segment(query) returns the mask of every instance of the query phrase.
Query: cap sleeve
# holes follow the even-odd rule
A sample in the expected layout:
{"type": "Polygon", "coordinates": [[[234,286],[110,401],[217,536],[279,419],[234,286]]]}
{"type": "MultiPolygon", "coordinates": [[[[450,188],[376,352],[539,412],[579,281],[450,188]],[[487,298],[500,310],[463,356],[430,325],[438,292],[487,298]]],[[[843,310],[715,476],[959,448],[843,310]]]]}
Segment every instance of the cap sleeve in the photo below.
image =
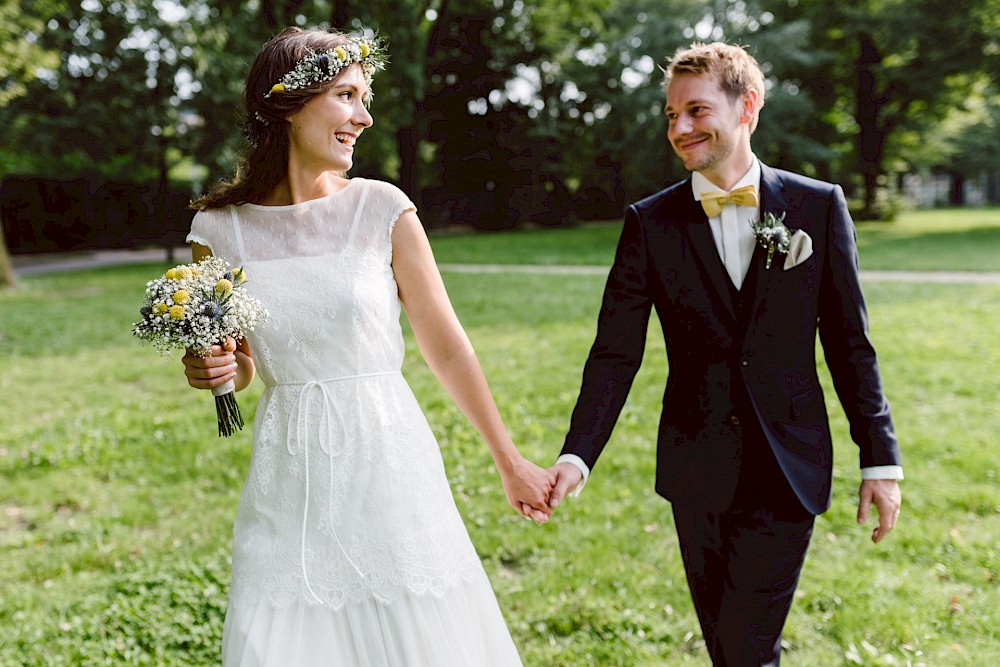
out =
{"type": "Polygon", "coordinates": [[[402,214],[411,211],[416,212],[417,208],[415,204],[402,191],[397,189],[399,199],[395,201],[392,211],[389,217],[389,232],[391,233],[396,222],[402,214]]]}
{"type": "Polygon", "coordinates": [[[387,182],[375,181],[373,191],[374,198],[373,207],[381,213],[383,218],[387,221],[388,229],[390,235],[396,222],[403,213],[417,210],[416,206],[412,201],[400,188],[387,182]]]}
{"type": "Polygon", "coordinates": [[[215,254],[214,246],[215,242],[214,236],[218,226],[217,221],[217,215],[214,215],[214,211],[208,210],[204,210],[196,213],[192,221],[190,230],[185,240],[188,243],[197,243],[213,250],[213,254],[215,254]]]}

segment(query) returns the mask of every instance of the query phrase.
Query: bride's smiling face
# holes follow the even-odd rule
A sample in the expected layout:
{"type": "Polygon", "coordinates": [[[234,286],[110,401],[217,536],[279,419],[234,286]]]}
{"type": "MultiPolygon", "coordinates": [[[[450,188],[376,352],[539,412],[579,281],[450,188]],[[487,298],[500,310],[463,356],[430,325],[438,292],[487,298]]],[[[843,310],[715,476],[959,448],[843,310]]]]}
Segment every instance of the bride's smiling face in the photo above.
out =
{"type": "Polygon", "coordinates": [[[328,90],[312,98],[297,112],[289,116],[289,163],[309,170],[346,172],[352,167],[354,147],[363,130],[374,123],[366,105],[370,93],[360,66],[352,64],[341,73],[328,90]]]}

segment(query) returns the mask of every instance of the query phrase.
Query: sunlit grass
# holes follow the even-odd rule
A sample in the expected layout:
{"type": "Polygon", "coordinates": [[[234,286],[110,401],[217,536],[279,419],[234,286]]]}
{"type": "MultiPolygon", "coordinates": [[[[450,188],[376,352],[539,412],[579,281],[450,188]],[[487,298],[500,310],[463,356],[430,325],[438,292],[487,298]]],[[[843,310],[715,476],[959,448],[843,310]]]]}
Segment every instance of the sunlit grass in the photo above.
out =
{"type": "MultiPolygon", "coordinates": [[[[250,454],[249,430],[227,440],[215,438],[212,402],[185,387],[178,360],[162,360],[127,334],[146,280],[165,267],[150,265],[27,278],[18,290],[0,296],[0,665],[217,665],[233,515],[250,454]]],[[[836,441],[834,507],[820,519],[785,636],[790,665],[988,665],[1000,660],[1000,486],[997,482],[996,407],[1000,401],[1000,285],[866,284],[872,329],[905,457],[904,507],[900,526],[885,543],[874,547],[854,520],[858,456],[829,383],[823,373],[836,441]]],[[[582,497],[564,505],[550,524],[538,527],[510,512],[485,448],[420,360],[410,334],[405,371],[441,444],[453,492],[527,666],[707,665],[684,579],[667,503],[653,492],[655,434],[666,368],[663,344],[653,323],[644,364],[613,438],[582,497]]],[[[509,428],[525,454],[541,463],[552,462],[560,448],[594,330],[603,276],[444,273],[449,291],[481,358],[509,428]]],[[[466,256],[453,247],[449,261],[464,262],[497,254],[503,238],[512,264],[535,262],[543,245],[531,236],[475,235],[461,241],[476,247],[466,256]]],[[[561,263],[582,264],[611,253],[617,232],[612,227],[549,232],[566,251],[561,263]]],[[[239,397],[245,416],[253,417],[259,382],[239,397]]],[[[902,255],[915,262],[934,244],[918,243],[902,255]]],[[[997,240],[990,236],[980,252],[997,256],[997,240]]],[[[862,264],[870,264],[866,233],[862,225],[862,264]]]]}

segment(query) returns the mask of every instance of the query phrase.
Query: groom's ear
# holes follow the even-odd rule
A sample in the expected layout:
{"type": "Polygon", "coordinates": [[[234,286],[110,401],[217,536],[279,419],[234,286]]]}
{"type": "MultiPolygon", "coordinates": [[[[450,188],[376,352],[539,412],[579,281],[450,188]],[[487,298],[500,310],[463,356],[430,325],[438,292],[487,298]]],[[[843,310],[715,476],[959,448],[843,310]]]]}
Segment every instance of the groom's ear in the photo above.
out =
{"type": "Polygon", "coordinates": [[[751,124],[756,115],[758,107],[758,95],[757,91],[753,89],[749,89],[741,96],[741,111],[740,120],[741,124],[751,124]]]}

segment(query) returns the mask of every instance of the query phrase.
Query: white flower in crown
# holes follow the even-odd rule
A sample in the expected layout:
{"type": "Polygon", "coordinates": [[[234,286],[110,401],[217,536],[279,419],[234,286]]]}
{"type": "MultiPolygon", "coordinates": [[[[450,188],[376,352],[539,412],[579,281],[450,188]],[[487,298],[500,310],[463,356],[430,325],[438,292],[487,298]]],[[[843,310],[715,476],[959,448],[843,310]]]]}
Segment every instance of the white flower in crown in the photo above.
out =
{"type": "Polygon", "coordinates": [[[373,38],[352,37],[346,43],[329,50],[311,54],[301,60],[263,95],[268,98],[275,93],[306,88],[315,84],[335,79],[344,68],[355,63],[359,64],[367,82],[370,86],[374,73],[385,68],[387,57],[385,50],[377,37],[373,38]]]}

